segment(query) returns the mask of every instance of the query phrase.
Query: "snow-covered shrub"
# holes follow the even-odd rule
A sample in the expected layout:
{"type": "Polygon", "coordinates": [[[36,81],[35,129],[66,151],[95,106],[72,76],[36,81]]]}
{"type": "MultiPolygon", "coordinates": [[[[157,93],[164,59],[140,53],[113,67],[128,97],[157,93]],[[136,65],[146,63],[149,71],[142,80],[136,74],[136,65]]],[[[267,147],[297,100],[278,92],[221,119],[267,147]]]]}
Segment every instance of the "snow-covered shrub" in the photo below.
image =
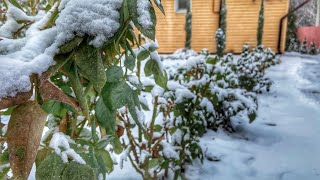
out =
{"type": "MultiPolygon", "coordinates": [[[[27,179],[34,162],[36,162],[36,179],[105,179],[107,174],[113,170],[113,166],[116,161],[112,153],[120,154],[123,149],[119,138],[122,134],[123,124],[116,116],[125,108],[131,118],[131,127],[136,125],[148,136],[140,120],[141,103],[138,96],[141,90],[140,83],[135,71],[136,63],[146,59],[148,65],[144,72],[155,76],[155,82],[164,87],[167,79],[161,68],[160,59],[156,51],[158,47],[155,42],[140,46],[138,50],[133,50],[132,47],[138,45],[134,32],[134,26],[147,37],[155,41],[156,16],[152,3],[146,0],[90,0],[90,6],[86,0],[21,1],[11,0],[4,0],[5,13],[4,23],[0,28],[0,109],[9,108],[11,117],[5,133],[1,133],[8,146],[1,152],[8,152],[1,164],[4,177],[11,168],[14,179],[27,179]],[[40,139],[45,125],[49,128],[45,135],[40,139]]],[[[160,1],[155,1],[156,5],[163,11],[160,1]]]]}
{"type": "Polygon", "coordinates": [[[307,42],[305,38],[301,44],[300,49],[300,53],[305,54],[309,53],[308,52],[307,42]]]}
{"type": "Polygon", "coordinates": [[[309,50],[308,48],[308,53],[312,55],[314,55],[318,53],[317,50],[317,48],[315,42],[311,42],[310,45],[309,50]]]}
{"type": "Polygon", "coordinates": [[[186,66],[178,67],[178,71],[167,70],[169,78],[172,81],[188,88],[181,93],[181,89],[173,94],[176,99],[176,104],[179,105],[181,100],[181,106],[179,111],[182,115],[185,114],[186,121],[195,124],[194,127],[199,127],[199,129],[194,128],[200,137],[205,132],[205,128],[209,125],[211,128],[216,129],[223,127],[229,130],[232,130],[230,118],[236,115],[240,112],[245,111],[253,118],[257,107],[256,104],[256,98],[254,93],[249,93],[244,90],[238,89],[238,77],[236,73],[237,64],[233,60],[231,55],[224,59],[207,57],[202,55],[188,59],[186,66]],[[234,66],[230,65],[234,62],[234,66]]]}
{"type": "MultiPolygon", "coordinates": [[[[271,84],[272,86],[272,81],[268,78],[265,77],[265,70],[271,66],[279,63],[275,56],[275,53],[269,48],[264,49],[262,45],[255,48],[250,52],[245,44],[246,47],[241,55],[240,59],[236,60],[236,68],[235,72],[238,77],[238,87],[242,89],[246,89],[248,92],[252,91],[261,93],[263,90],[269,91],[271,84]]],[[[235,67],[235,64],[227,65],[229,66],[235,67]]]]}
{"type": "Polygon", "coordinates": [[[197,56],[198,54],[198,53],[191,49],[187,49],[183,48],[184,49],[180,49],[176,50],[173,54],[166,55],[162,55],[161,57],[162,61],[164,59],[176,60],[187,59],[193,56],[197,56]]]}

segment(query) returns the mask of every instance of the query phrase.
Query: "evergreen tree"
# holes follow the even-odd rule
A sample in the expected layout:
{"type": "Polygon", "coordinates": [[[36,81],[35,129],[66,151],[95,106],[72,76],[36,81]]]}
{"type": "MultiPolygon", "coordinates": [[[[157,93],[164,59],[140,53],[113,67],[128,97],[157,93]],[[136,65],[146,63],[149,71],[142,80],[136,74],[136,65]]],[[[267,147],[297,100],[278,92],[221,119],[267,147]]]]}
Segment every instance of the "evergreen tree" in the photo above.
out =
{"type": "Polygon", "coordinates": [[[293,13],[289,15],[288,20],[287,30],[286,45],[286,50],[290,51],[294,50],[291,48],[290,50],[290,48],[292,44],[296,39],[297,37],[296,32],[297,28],[295,22],[296,24],[296,18],[297,20],[295,13],[294,15],[293,13]]]}
{"type": "Polygon", "coordinates": [[[186,22],[185,26],[186,36],[185,49],[191,49],[191,45],[192,31],[192,20],[191,5],[190,0],[187,1],[187,5],[186,22]]]}
{"type": "Polygon", "coordinates": [[[307,46],[307,42],[305,38],[304,40],[300,47],[300,52],[304,54],[308,53],[307,46]]]}
{"type": "Polygon", "coordinates": [[[226,2],[225,0],[221,0],[220,14],[219,27],[217,31],[216,32],[216,40],[217,54],[220,58],[221,57],[224,55],[226,36],[226,17],[227,11],[226,6],[226,2]]]}
{"type": "Polygon", "coordinates": [[[227,11],[226,4],[226,0],[221,0],[220,16],[219,23],[219,28],[223,30],[224,34],[226,34],[226,19],[227,11]]]}
{"type": "Polygon", "coordinates": [[[261,6],[259,14],[258,28],[257,33],[257,43],[258,47],[260,45],[262,45],[263,34],[264,22],[264,0],[262,0],[261,5],[261,6]]]}
{"type": "Polygon", "coordinates": [[[219,57],[223,57],[224,53],[225,45],[225,41],[226,37],[223,30],[221,28],[217,28],[219,29],[216,32],[216,40],[217,50],[217,54],[219,57]]]}
{"type": "Polygon", "coordinates": [[[293,51],[298,52],[300,51],[300,41],[297,37],[294,42],[296,42],[294,44],[293,51]]]}
{"type": "Polygon", "coordinates": [[[310,45],[309,52],[308,53],[313,55],[317,54],[317,50],[315,42],[311,42],[310,45]]]}
{"type": "Polygon", "coordinates": [[[294,51],[295,47],[296,39],[295,38],[291,38],[287,46],[286,50],[289,51],[294,51]]]}

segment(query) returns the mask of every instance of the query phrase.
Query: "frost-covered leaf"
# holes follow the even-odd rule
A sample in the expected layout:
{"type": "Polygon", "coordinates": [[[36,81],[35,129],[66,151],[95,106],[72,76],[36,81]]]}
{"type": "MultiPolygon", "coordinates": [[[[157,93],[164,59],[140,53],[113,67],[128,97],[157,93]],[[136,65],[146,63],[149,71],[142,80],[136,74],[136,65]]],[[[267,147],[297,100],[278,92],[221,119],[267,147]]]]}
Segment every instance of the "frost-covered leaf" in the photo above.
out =
{"type": "Polygon", "coordinates": [[[93,84],[97,92],[101,91],[106,81],[106,76],[104,67],[102,59],[100,54],[97,49],[92,46],[88,45],[84,46],[81,46],[79,49],[78,48],[74,54],[74,59],[76,63],[80,70],[80,74],[81,74],[93,84]]]}
{"type": "Polygon", "coordinates": [[[50,149],[46,148],[40,150],[37,152],[36,161],[35,159],[36,167],[37,167],[41,166],[40,165],[52,152],[50,149]]]}
{"type": "Polygon", "coordinates": [[[13,111],[8,125],[8,129],[7,140],[9,152],[10,163],[13,174],[15,178],[21,178],[26,179],[29,174],[36,157],[40,142],[41,137],[47,116],[47,115],[40,107],[37,103],[32,101],[29,101],[20,105],[13,111]]]}
{"type": "Polygon", "coordinates": [[[141,33],[142,33],[147,37],[153,40],[155,40],[156,22],[156,15],[151,3],[149,0],[129,0],[128,3],[130,15],[135,25],[141,33]]]}
{"type": "Polygon", "coordinates": [[[83,165],[75,162],[70,162],[66,167],[64,171],[63,172],[61,180],[96,180],[96,176],[94,172],[93,168],[87,165],[83,165]]]}
{"type": "Polygon", "coordinates": [[[106,173],[111,173],[113,169],[113,161],[108,151],[104,150],[95,150],[94,153],[98,163],[99,167],[99,173],[102,173],[105,180],[106,173]]]}
{"type": "Polygon", "coordinates": [[[47,180],[61,180],[61,177],[64,170],[66,166],[66,164],[64,164],[60,156],[59,156],[55,153],[51,153],[46,159],[41,162],[40,166],[37,166],[36,175],[36,179],[47,180]]]}
{"type": "Polygon", "coordinates": [[[130,70],[133,71],[133,70],[135,66],[135,58],[130,55],[131,56],[127,56],[124,62],[124,66],[130,70]]]}
{"type": "Polygon", "coordinates": [[[115,82],[119,81],[123,79],[123,71],[121,67],[117,66],[113,65],[115,66],[112,66],[108,67],[108,69],[106,71],[107,82],[115,82]]]}
{"type": "Polygon", "coordinates": [[[124,81],[119,81],[121,82],[107,82],[101,93],[102,97],[103,100],[106,106],[111,110],[116,110],[126,105],[127,105],[128,102],[130,97],[128,95],[132,90],[128,84],[124,81]]]}
{"type": "Polygon", "coordinates": [[[108,109],[112,111],[116,110],[125,106],[128,106],[128,108],[133,118],[137,125],[141,127],[143,130],[143,125],[139,122],[138,117],[136,113],[136,108],[140,109],[140,104],[137,92],[131,89],[131,87],[124,81],[120,81],[118,82],[107,82],[101,93],[102,98],[104,103],[108,109]]]}
{"type": "Polygon", "coordinates": [[[82,37],[78,37],[78,36],[74,38],[70,41],[60,47],[59,48],[59,54],[65,54],[70,52],[78,47],[83,40],[83,38],[82,37]]]}

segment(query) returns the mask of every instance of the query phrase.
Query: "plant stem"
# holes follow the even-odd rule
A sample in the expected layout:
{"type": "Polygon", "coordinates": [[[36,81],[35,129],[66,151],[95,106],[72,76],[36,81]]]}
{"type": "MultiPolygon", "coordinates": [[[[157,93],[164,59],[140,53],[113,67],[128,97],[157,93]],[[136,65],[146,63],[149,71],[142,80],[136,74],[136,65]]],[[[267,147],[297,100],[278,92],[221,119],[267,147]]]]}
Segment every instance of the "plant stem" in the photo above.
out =
{"type": "Polygon", "coordinates": [[[151,123],[149,129],[150,129],[150,133],[149,138],[148,146],[151,150],[152,141],[153,139],[154,127],[155,121],[157,114],[158,100],[158,96],[156,96],[154,102],[153,112],[152,117],[151,123]]]}

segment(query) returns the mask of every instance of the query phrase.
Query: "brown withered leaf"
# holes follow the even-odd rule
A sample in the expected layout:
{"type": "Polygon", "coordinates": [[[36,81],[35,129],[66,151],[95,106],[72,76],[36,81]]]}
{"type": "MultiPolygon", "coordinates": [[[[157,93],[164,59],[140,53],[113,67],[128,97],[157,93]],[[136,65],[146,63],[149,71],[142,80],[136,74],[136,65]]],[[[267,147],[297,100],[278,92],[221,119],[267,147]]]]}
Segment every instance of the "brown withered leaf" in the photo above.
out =
{"type": "Polygon", "coordinates": [[[27,101],[19,106],[13,110],[8,126],[7,141],[8,145],[10,166],[12,170],[15,179],[27,179],[32,167],[36,157],[40,142],[44,126],[46,121],[47,115],[36,102],[31,101],[27,101]]]}
{"type": "Polygon", "coordinates": [[[50,82],[48,81],[46,81],[40,86],[39,91],[43,100],[45,101],[49,100],[53,100],[68,104],[72,106],[77,109],[80,109],[79,104],[72,98],[67,95],[63,92],[57,87],[50,82]]]}
{"type": "Polygon", "coordinates": [[[4,109],[17,105],[21,104],[29,100],[31,97],[33,93],[33,90],[32,90],[28,92],[24,92],[18,93],[15,97],[11,97],[1,98],[0,101],[0,110],[3,109],[4,109]]]}

